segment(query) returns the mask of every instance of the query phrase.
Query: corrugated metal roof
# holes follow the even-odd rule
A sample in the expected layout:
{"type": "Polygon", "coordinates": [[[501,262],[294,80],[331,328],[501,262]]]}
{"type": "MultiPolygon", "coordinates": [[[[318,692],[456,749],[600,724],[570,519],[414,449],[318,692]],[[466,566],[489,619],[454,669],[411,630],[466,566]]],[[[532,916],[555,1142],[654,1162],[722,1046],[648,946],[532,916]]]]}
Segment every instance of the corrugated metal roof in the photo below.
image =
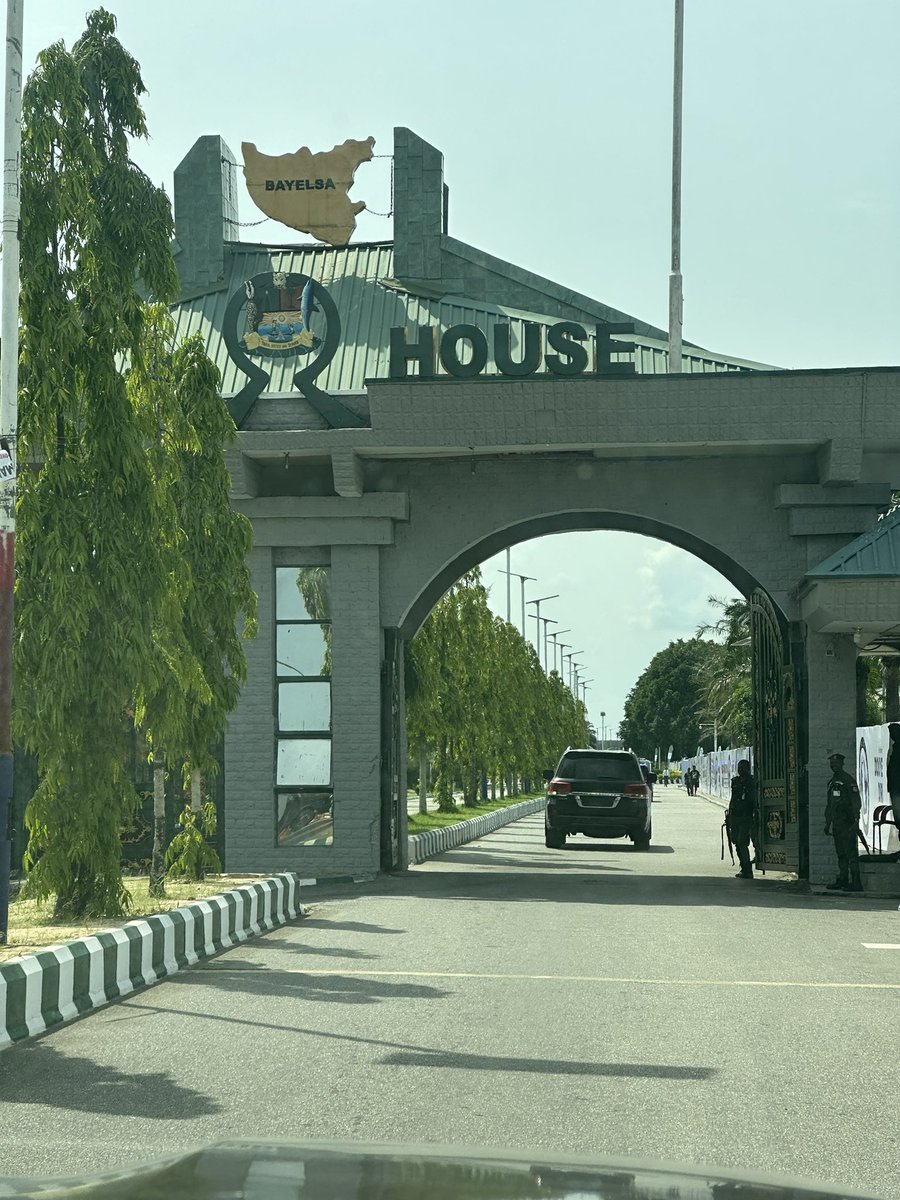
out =
{"type": "MultiPolygon", "coordinates": [[[[525,320],[547,327],[560,318],[489,305],[459,297],[434,297],[409,291],[393,280],[393,243],[362,243],[339,247],[306,246],[286,247],[233,243],[226,246],[226,276],[223,288],[180,302],[173,309],[178,339],[200,332],[207,352],[221,371],[223,395],[235,395],[247,381],[229,357],[222,334],[225,311],[230,298],[253,276],[273,271],[309,275],[328,289],[340,315],[342,328],[339,349],[316,383],[328,392],[361,391],[366,379],[388,377],[389,329],[398,326],[432,326],[441,331],[455,324],[471,323],[484,330],[491,347],[494,327],[499,321],[511,324],[513,356],[519,355],[525,320]]],[[[686,373],[723,372],[774,368],[685,346],[682,369],[686,373]]],[[[621,340],[634,341],[636,370],[644,375],[667,372],[668,354],[664,341],[621,334],[621,340]]],[[[265,394],[291,394],[297,363],[295,358],[267,359],[264,368],[271,373],[265,394]]]]}
{"type": "Polygon", "coordinates": [[[870,529],[843,548],[806,573],[808,578],[845,578],[900,577],[900,507],[882,518],[870,529]]]}

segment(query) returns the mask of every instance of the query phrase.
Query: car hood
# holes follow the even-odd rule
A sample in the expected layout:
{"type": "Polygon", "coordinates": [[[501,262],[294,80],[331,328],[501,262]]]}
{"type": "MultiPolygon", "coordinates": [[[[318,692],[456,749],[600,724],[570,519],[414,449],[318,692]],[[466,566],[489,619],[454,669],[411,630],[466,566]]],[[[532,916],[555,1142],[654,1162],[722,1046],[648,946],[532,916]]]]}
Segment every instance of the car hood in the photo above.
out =
{"type": "Polygon", "coordinates": [[[615,1159],[555,1156],[537,1152],[529,1155],[430,1147],[349,1145],[329,1143],[236,1140],[224,1142],[155,1163],[116,1170],[91,1178],[43,1180],[0,1180],[0,1195],[7,1197],[52,1196],[54,1200],[154,1200],[452,1200],[879,1200],[869,1194],[801,1181],[730,1170],[615,1159]]]}

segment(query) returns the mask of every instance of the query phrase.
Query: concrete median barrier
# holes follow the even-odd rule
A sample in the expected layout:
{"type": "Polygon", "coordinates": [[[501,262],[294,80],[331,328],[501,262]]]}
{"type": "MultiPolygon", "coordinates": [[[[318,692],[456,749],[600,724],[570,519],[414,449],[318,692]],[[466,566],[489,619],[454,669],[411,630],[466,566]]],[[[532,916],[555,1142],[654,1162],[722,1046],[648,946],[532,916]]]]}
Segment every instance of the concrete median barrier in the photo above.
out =
{"type": "Polygon", "coordinates": [[[459,823],[428,831],[409,837],[409,865],[418,864],[436,855],[478,838],[520,818],[543,810],[545,803],[544,794],[527,799],[520,803],[492,811],[459,823]]]}
{"type": "Polygon", "coordinates": [[[164,978],[302,914],[299,877],[285,873],[184,905],[163,914],[137,919],[87,937],[0,964],[0,1048],[44,1032],[164,978]]]}

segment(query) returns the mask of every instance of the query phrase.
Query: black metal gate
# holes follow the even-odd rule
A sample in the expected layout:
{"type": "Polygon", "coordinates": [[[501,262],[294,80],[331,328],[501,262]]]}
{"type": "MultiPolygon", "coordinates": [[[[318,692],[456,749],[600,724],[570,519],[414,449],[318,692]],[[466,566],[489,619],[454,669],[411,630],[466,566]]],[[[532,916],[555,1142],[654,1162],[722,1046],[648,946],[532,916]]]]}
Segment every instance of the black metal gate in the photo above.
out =
{"type": "Polygon", "coordinates": [[[756,589],[750,597],[751,654],[754,725],[754,769],[758,792],[757,846],[764,866],[784,871],[799,871],[802,857],[799,776],[799,671],[792,665],[786,624],[767,595],[756,589]]]}
{"type": "Polygon", "coordinates": [[[406,803],[406,765],[404,759],[401,693],[403,661],[403,642],[397,629],[387,628],[384,632],[384,657],[382,665],[381,740],[381,841],[380,865],[382,870],[398,869],[400,865],[400,805],[406,803]]]}

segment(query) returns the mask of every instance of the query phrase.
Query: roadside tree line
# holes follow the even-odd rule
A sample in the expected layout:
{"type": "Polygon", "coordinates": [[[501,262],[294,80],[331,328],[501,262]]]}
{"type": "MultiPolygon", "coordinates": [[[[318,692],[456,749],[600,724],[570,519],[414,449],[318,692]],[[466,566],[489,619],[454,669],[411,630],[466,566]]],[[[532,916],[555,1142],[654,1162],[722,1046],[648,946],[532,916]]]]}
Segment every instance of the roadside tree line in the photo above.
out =
{"type": "MultiPolygon", "coordinates": [[[[693,639],[679,639],[655,655],[626,698],[619,734],[625,743],[649,758],[658,748],[663,756],[671,743],[675,760],[695,754],[698,745],[709,751],[713,746],[713,727],[717,729],[719,747],[752,745],[753,729],[749,603],[742,597],[727,599],[711,596],[708,603],[719,611],[718,619],[700,626],[693,639]]],[[[859,656],[856,663],[856,724],[862,726],[900,719],[900,657],[859,656]]]]}
{"type": "Polygon", "coordinates": [[[483,778],[487,780],[493,796],[517,795],[522,781],[540,779],[542,770],[554,767],[566,745],[590,745],[586,711],[555,671],[545,674],[534,647],[510,623],[494,615],[487,604],[487,593],[477,568],[464,575],[438,603],[405,651],[405,677],[407,732],[410,754],[418,760],[421,772],[426,761],[432,764],[434,790],[440,811],[454,811],[454,790],[461,790],[465,806],[478,805],[483,778]]]}

